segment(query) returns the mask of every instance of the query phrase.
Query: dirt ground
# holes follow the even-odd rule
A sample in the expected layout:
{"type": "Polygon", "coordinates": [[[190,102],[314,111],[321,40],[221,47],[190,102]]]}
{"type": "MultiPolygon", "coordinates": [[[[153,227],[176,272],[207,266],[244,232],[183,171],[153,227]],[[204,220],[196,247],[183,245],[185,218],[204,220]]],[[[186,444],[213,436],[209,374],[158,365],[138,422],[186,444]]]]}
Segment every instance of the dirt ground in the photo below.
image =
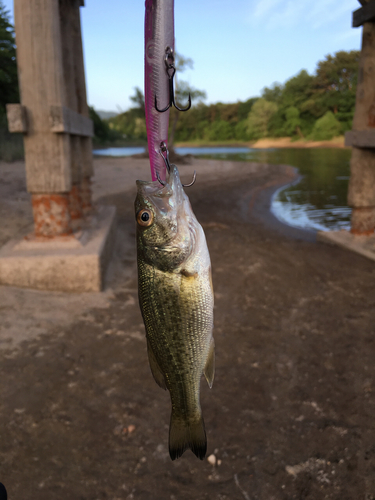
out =
{"type": "MultiPolygon", "coordinates": [[[[95,193],[102,203],[113,204],[118,208],[119,224],[117,250],[104,293],[68,295],[0,287],[0,480],[7,487],[9,500],[100,500],[105,499],[168,500],[287,500],[296,499],[375,500],[375,401],[374,397],[375,355],[375,263],[345,250],[316,242],[314,233],[293,230],[277,222],[269,213],[270,195],[277,186],[289,182],[294,172],[289,168],[208,162],[191,165],[198,170],[197,182],[188,192],[195,213],[205,229],[212,262],[215,303],[216,377],[211,391],[202,379],[202,404],[208,439],[208,455],[215,454],[216,465],[200,461],[189,451],[174,463],[169,459],[167,442],[170,410],[169,396],[155,384],[149,369],[142,321],[137,302],[133,201],[136,187],[132,184],[121,192],[121,182],[108,181],[117,168],[119,179],[126,179],[125,167],[133,174],[146,172],[146,161],[101,160],[95,193]]],[[[1,192],[0,209],[4,229],[0,236],[5,241],[13,231],[30,223],[26,195],[20,167],[0,166],[0,183],[8,182],[1,192]],[[10,193],[18,192],[19,203],[11,202],[10,193]]]]}

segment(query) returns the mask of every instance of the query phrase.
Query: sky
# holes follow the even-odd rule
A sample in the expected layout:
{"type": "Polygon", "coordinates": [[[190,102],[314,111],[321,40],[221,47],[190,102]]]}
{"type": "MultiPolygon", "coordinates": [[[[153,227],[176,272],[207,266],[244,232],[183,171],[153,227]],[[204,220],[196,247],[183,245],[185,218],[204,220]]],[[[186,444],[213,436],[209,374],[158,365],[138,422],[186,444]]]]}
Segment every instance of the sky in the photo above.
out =
{"type": "MultiPolygon", "coordinates": [[[[187,70],[178,77],[182,80],[186,80],[195,88],[206,91],[207,96],[206,103],[244,101],[251,97],[259,96],[263,88],[277,82],[283,83],[304,68],[312,75],[319,60],[340,50],[360,50],[362,28],[351,28],[352,11],[360,7],[359,1],[353,0],[233,0],[175,0],[175,27],[176,51],[194,60],[194,68],[187,70]]],[[[129,98],[134,93],[134,87],[144,88],[144,0],[85,0],[85,6],[81,10],[88,102],[98,110],[124,111],[133,105],[129,98]]],[[[13,14],[13,0],[2,0],[6,8],[13,14]]]]}

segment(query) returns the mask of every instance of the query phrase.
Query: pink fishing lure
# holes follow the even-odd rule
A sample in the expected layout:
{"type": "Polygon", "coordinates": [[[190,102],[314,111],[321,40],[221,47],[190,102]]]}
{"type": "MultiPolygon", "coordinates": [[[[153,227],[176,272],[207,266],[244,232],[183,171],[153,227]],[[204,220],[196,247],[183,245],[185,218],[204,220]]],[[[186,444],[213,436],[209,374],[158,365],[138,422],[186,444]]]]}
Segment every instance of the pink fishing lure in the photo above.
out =
{"type": "Polygon", "coordinates": [[[162,181],[166,179],[166,167],[163,159],[159,152],[161,142],[168,143],[169,110],[161,113],[155,109],[155,96],[160,110],[169,104],[169,81],[165,63],[166,50],[169,46],[174,52],[174,0],[146,0],[145,5],[146,9],[145,20],[145,107],[148,144],[152,181],[157,180],[156,172],[162,181]]]}

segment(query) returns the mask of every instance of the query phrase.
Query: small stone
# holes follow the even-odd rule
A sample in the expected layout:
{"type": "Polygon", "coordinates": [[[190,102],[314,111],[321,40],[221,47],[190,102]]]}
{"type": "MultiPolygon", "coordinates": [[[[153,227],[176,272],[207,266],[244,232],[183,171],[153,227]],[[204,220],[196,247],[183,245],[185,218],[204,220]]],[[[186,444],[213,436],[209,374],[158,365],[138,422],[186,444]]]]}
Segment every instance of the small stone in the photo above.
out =
{"type": "Polygon", "coordinates": [[[133,433],[135,431],[136,427],[133,425],[129,425],[127,429],[129,434],[133,433]]]}
{"type": "Polygon", "coordinates": [[[211,454],[207,459],[207,460],[213,467],[216,463],[216,456],[213,454],[211,454]]]}
{"type": "Polygon", "coordinates": [[[217,465],[220,466],[222,462],[223,461],[219,459],[218,461],[217,459],[217,465]]]}
{"type": "Polygon", "coordinates": [[[114,431],[113,431],[115,435],[120,435],[123,429],[124,428],[120,425],[119,425],[115,427],[114,431]]]}

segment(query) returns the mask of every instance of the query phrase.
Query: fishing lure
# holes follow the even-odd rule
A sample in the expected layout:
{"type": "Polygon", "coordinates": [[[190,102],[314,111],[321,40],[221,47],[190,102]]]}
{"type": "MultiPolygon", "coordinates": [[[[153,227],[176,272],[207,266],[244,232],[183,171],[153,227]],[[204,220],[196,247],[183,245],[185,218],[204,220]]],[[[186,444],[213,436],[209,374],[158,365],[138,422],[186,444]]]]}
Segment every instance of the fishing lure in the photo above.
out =
{"type": "Polygon", "coordinates": [[[187,111],[191,106],[191,98],[189,93],[188,104],[186,108],[180,108],[175,101],[174,88],[174,79],[176,71],[174,43],[174,0],[146,0],[145,31],[145,106],[149,156],[152,180],[166,180],[165,153],[168,149],[168,138],[169,110],[172,105],[179,111],[187,111]]]}
{"type": "Polygon", "coordinates": [[[174,54],[174,0],[146,0],[145,29],[145,108],[149,155],[152,180],[157,180],[157,174],[162,181],[166,180],[166,169],[163,157],[160,153],[161,142],[167,147],[168,141],[169,109],[162,113],[155,108],[155,98],[161,107],[169,102],[169,76],[166,70],[165,60],[167,46],[174,54]]]}

